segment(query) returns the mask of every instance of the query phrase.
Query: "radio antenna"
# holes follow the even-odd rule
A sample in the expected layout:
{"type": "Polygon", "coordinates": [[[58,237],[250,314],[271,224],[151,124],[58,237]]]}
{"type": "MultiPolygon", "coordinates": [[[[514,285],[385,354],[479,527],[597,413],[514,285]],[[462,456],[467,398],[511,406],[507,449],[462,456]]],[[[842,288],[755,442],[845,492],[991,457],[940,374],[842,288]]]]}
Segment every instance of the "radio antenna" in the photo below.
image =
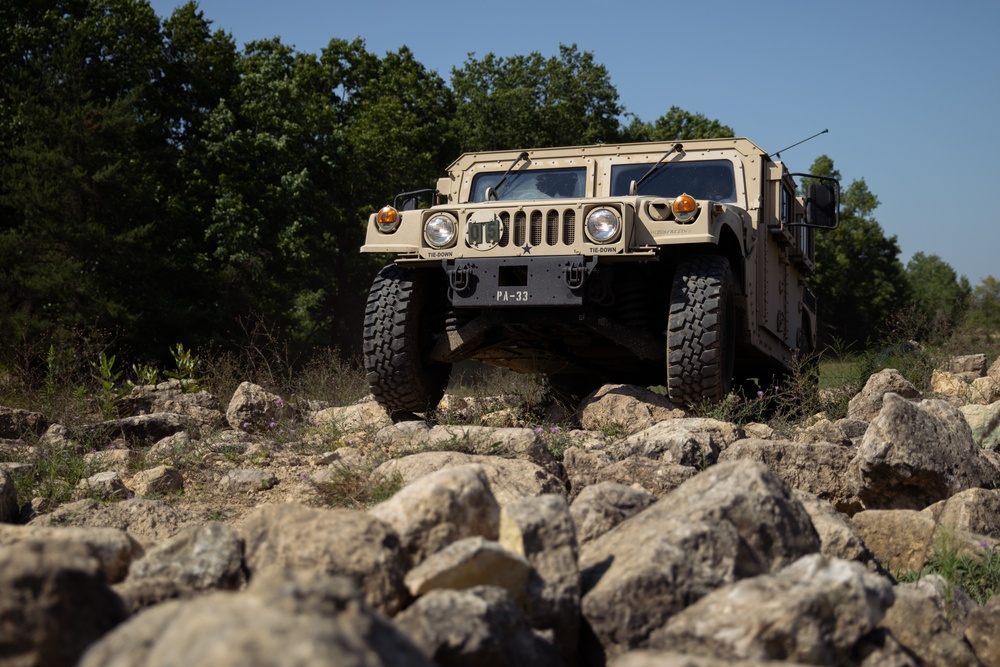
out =
{"type": "Polygon", "coordinates": [[[823,134],[830,132],[828,129],[824,129],[824,130],[793,144],[782,149],[777,151],[773,154],[776,159],[780,159],[781,153],[792,148],[823,134]]]}

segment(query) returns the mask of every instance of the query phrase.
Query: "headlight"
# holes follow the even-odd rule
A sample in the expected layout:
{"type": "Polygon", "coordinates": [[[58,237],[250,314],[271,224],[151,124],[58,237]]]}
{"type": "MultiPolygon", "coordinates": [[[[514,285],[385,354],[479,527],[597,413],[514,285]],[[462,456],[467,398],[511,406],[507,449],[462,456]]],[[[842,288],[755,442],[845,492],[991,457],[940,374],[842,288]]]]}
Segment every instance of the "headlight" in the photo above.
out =
{"type": "Polygon", "coordinates": [[[383,233],[392,233],[398,228],[400,219],[399,215],[396,209],[387,205],[378,211],[376,215],[376,224],[379,231],[383,233]]]}
{"type": "Polygon", "coordinates": [[[586,222],[586,228],[589,238],[596,243],[607,243],[614,242],[618,237],[621,231],[621,220],[616,212],[607,208],[598,208],[588,214],[586,222]]]}
{"type": "Polygon", "coordinates": [[[435,248],[442,248],[450,246],[454,243],[456,236],[457,223],[452,217],[438,213],[426,221],[424,228],[424,237],[428,244],[435,248]]]}
{"type": "Polygon", "coordinates": [[[675,199],[672,206],[675,220],[679,223],[688,223],[694,220],[698,212],[698,206],[694,198],[686,194],[683,194],[675,199]]]}

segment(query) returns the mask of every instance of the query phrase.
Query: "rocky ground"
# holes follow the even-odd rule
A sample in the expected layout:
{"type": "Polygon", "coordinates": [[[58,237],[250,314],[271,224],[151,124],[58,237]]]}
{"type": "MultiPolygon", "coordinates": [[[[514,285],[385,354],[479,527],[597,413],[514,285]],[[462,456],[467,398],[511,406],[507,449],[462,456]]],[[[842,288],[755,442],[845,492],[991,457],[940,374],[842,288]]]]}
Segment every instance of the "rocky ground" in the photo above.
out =
{"type": "Polygon", "coordinates": [[[0,409],[0,641],[0,664],[5,665],[615,665],[1000,665],[1000,597],[978,601],[934,575],[901,585],[897,576],[922,569],[938,548],[961,554],[993,549],[1000,535],[1000,369],[979,355],[954,360],[934,375],[933,392],[924,396],[893,370],[880,371],[851,402],[847,419],[831,421],[818,414],[784,435],[763,424],[736,424],[691,416],[656,394],[631,386],[606,386],[578,406],[575,429],[562,422],[525,428],[505,405],[485,406],[447,396],[443,422],[393,421],[372,401],[345,407],[297,405],[245,383],[224,408],[216,397],[172,383],[138,388],[118,405],[121,418],[68,428],[22,410],[0,409]],[[65,459],[87,469],[70,498],[17,497],[15,480],[65,459]],[[467,425],[473,412],[496,426],[467,425]]]}

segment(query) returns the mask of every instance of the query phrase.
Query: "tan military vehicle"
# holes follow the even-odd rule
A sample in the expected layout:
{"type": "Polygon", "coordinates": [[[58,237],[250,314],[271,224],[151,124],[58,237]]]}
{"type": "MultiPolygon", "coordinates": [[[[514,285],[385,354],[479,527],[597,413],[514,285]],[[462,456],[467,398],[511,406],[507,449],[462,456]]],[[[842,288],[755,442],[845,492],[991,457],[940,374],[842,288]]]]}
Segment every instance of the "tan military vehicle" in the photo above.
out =
{"type": "Polygon", "coordinates": [[[441,400],[453,363],[471,358],[521,372],[543,373],[558,393],[581,396],[606,382],[664,385],[670,400],[683,404],[722,399],[739,379],[765,377],[789,367],[797,356],[813,349],[816,337],[816,302],[804,279],[814,271],[814,230],[836,227],[839,187],[835,180],[813,177],[805,198],[796,197],[796,183],[782,162],[743,137],[664,143],[604,145],[464,154],[455,161],[434,190],[405,193],[370,218],[363,252],[394,254],[396,260],[382,269],[371,286],[364,326],[364,358],[369,384],[376,399],[390,411],[425,411],[441,400]]]}

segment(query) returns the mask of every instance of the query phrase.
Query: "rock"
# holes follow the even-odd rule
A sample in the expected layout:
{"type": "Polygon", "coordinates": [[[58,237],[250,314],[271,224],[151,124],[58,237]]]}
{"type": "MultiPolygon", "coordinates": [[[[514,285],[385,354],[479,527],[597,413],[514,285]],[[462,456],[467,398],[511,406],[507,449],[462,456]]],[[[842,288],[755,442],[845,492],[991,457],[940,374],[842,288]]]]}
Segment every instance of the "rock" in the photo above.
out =
{"type": "Polygon", "coordinates": [[[120,598],[108,587],[101,564],[83,543],[26,540],[15,544],[0,545],[0,622],[0,658],[4,665],[50,667],[75,664],[86,648],[125,619],[127,614],[120,598]]]}
{"type": "Polygon", "coordinates": [[[871,422],[881,412],[884,396],[888,393],[893,393],[908,399],[915,399],[920,398],[920,392],[895,369],[884,369],[870,376],[861,392],[850,400],[848,410],[848,419],[871,422]]]}
{"type": "Polygon", "coordinates": [[[598,640],[610,656],[645,644],[651,632],[662,625],[668,618],[717,587],[744,578],[780,568],[806,554],[820,550],[820,541],[803,506],[791,496],[791,490],[769,470],[757,464],[722,463],[705,471],[647,509],[626,520],[602,536],[581,547],[580,566],[583,577],[583,613],[598,640]]]}
{"type": "Polygon", "coordinates": [[[63,544],[68,549],[77,544],[83,545],[87,552],[99,562],[105,576],[109,582],[114,583],[122,580],[126,575],[131,562],[143,554],[143,549],[128,533],[111,528],[90,528],[68,527],[62,528],[35,526],[17,526],[0,524],[0,546],[7,546],[25,542],[42,541],[63,544]]]}
{"type": "Polygon", "coordinates": [[[565,487],[559,479],[530,461],[519,459],[506,459],[493,456],[467,454],[450,451],[432,451],[407,456],[387,461],[376,468],[374,474],[389,477],[398,473],[406,484],[438,470],[459,465],[479,464],[485,472],[493,494],[499,504],[504,505],[526,496],[540,495],[544,493],[565,493],[565,487]]]}
{"type": "Polygon", "coordinates": [[[1000,451],[1000,401],[986,405],[963,405],[960,410],[968,423],[975,443],[980,448],[1000,451]]]}
{"type": "Polygon", "coordinates": [[[792,488],[810,493],[833,504],[840,512],[853,513],[861,509],[860,501],[846,483],[846,475],[856,451],[851,448],[829,443],[804,443],[782,440],[743,439],[733,443],[720,457],[720,461],[752,461],[765,465],[792,488]]]}
{"type": "Polygon", "coordinates": [[[125,418],[106,421],[87,426],[77,437],[82,440],[100,440],[111,441],[123,438],[129,445],[148,447],[160,440],[180,432],[187,432],[195,437],[200,433],[197,423],[189,417],[171,413],[152,413],[125,418]]]}
{"type": "Polygon", "coordinates": [[[127,490],[122,480],[116,471],[104,471],[93,475],[79,481],[76,488],[87,493],[98,497],[105,500],[116,498],[121,499],[125,498],[127,490]]]}
{"type": "Polygon", "coordinates": [[[823,417],[804,427],[796,428],[794,440],[799,443],[808,444],[820,443],[838,445],[844,447],[848,447],[852,445],[851,439],[846,434],[839,425],[823,417]]]}
{"type": "Polygon", "coordinates": [[[244,519],[238,530],[245,543],[245,565],[251,578],[264,569],[275,566],[303,570],[316,570],[327,574],[349,576],[357,581],[366,601],[377,610],[392,615],[402,608],[406,595],[403,580],[406,562],[400,549],[398,536],[388,525],[365,512],[339,509],[317,509],[294,504],[260,506],[244,519]]]}
{"type": "Polygon", "coordinates": [[[427,657],[442,667],[530,665],[558,667],[562,664],[552,647],[533,634],[530,626],[507,591],[501,588],[489,586],[480,586],[465,590],[433,590],[395,617],[394,624],[409,636],[427,657]]]}
{"type": "Polygon", "coordinates": [[[987,360],[985,354],[974,354],[970,355],[956,356],[949,358],[941,370],[957,375],[970,381],[986,375],[987,367],[987,360]]]}
{"type": "Polygon", "coordinates": [[[6,469],[0,468],[0,523],[13,523],[18,520],[20,513],[14,480],[12,476],[6,469]]]}
{"type": "Polygon", "coordinates": [[[610,667],[803,667],[804,663],[786,661],[721,659],[705,656],[698,656],[670,651],[643,649],[628,652],[610,663],[610,667]]]}
{"type": "Polygon", "coordinates": [[[1000,667],[1000,596],[993,596],[984,606],[971,610],[966,620],[964,635],[976,657],[984,667],[1000,667]]]}
{"type": "Polygon", "coordinates": [[[170,466],[158,466],[153,468],[136,473],[129,481],[129,486],[138,496],[147,496],[156,494],[165,495],[176,493],[183,489],[183,477],[180,471],[170,466]]]}
{"type": "Polygon", "coordinates": [[[392,426],[392,421],[388,413],[377,402],[367,401],[344,407],[331,407],[313,413],[309,416],[309,420],[316,425],[334,424],[341,432],[349,432],[380,429],[392,426]]]}
{"type": "MultiPolygon", "coordinates": [[[[895,602],[882,622],[882,627],[888,629],[897,640],[918,659],[920,664],[954,667],[978,667],[980,664],[961,631],[954,628],[948,618],[952,611],[941,609],[938,605],[943,602],[943,595],[936,600],[917,584],[901,584],[895,587],[895,602]]],[[[941,579],[942,588],[946,585],[941,579]]]]}
{"type": "Polygon", "coordinates": [[[942,526],[962,531],[986,536],[1000,540],[1000,489],[977,489],[962,491],[948,499],[927,507],[923,512],[928,513],[942,526]]]}
{"type": "Polygon", "coordinates": [[[635,489],[616,482],[601,482],[584,487],[570,507],[570,511],[579,544],[586,544],[607,532],[625,520],[652,505],[657,498],[644,490],[635,489]]]}
{"type": "Polygon", "coordinates": [[[215,430],[225,424],[219,400],[208,391],[190,391],[191,384],[176,379],[154,385],[134,386],[129,395],[118,400],[115,404],[119,414],[136,416],[146,414],[160,412],[178,414],[192,418],[202,427],[215,430]]]}
{"type": "Polygon", "coordinates": [[[578,564],[578,548],[574,525],[566,499],[562,495],[548,494],[519,500],[504,507],[500,524],[500,545],[507,550],[524,557],[532,566],[528,579],[526,613],[533,628],[552,631],[556,645],[567,663],[574,663],[579,637],[581,585],[578,564]]]}
{"type": "Polygon", "coordinates": [[[595,431],[619,430],[630,435],[646,429],[661,421],[685,417],[686,413],[667,398],[643,388],[632,385],[610,384],[603,386],[583,400],[579,407],[579,420],[584,429],[595,431]]]}
{"type": "Polygon", "coordinates": [[[274,472],[269,470],[253,468],[238,468],[226,472],[219,481],[219,489],[232,493],[246,494],[273,488],[279,482],[274,472]]]}
{"type": "Polygon", "coordinates": [[[665,626],[651,634],[650,645],[654,648],[665,648],[724,659],[761,660],[788,660],[819,665],[851,664],[855,645],[877,626],[893,602],[893,589],[889,579],[869,573],[860,563],[829,559],[821,554],[811,554],[776,573],[739,581],[710,593],[668,620],[665,626]]]}
{"type": "Polygon", "coordinates": [[[290,571],[277,568],[253,578],[246,591],[239,593],[212,593],[189,600],[164,602],[135,616],[90,648],[80,662],[80,667],[114,667],[182,665],[189,667],[244,667],[248,665],[356,665],[360,667],[433,667],[410,640],[362,601],[355,586],[346,578],[329,576],[317,571],[290,571]]]}
{"type": "Polygon", "coordinates": [[[40,436],[45,433],[49,426],[47,420],[41,413],[20,409],[0,406],[0,438],[16,440],[40,436]]]}
{"type": "Polygon", "coordinates": [[[870,572],[885,576],[889,574],[851,525],[848,519],[830,503],[806,492],[795,490],[794,497],[801,501],[809,515],[820,538],[821,546],[820,552],[829,558],[856,561],[865,565],[870,572]]]}
{"type": "Polygon", "coordinates": [[[731,423],[705,418],[684,418],[661,422],[625,439],[618,447],[621,457],[640,455],[650,458],[702,469],[715,463],[720,453],[733,442],[743,437],[742,429],[731,423]]]}
{"type": "Polygon", "coordinates": [[[170,539],[147,552],[144,557],[132,562],[127,578],[118,589],[132,611],[172,598],[189,597],[195,593],[211,590],[238,590],[247,582],[243,566],[243,542],[234,529],[219,522],[210,522],[200,526],[189,526],[170,539]]]}
{"type": "Polygon", "coordinates": [[[630,456],[620,461],[610,462],[606,456],[572,446],[564,452],[564,464],[570,483],[571,493],[603,481],[615,482],[639,488],[657,497],[663,497],[699,473],[696,468],[663,461],[656,461],[643,456],[630,456]]]}
{"type": "Polygon", "coordinates": [[[966,398],[969,404],[985,405],[989,405],[1000,401],[1000,381],[988,376],[973,380],[970,384],[966,398]]]}
{"type": "Polygon", "coordinates": [[[189,522],[178,511],[162,501],[138,498],[118,502],[100,503],[90,499],[61,506],[50,513],[31,519],[30,526],[54,526],[103,527],[113,528],[126,532],[144,547],[149,546],[173,536],[189,522]]]}
{"type": "Polygon", "coordinates": [[[504,589],[517,601],[522,603],[526,600],[527,582],[532,567],[524,557],[504,549],[497,543],[478,536],[457,541],[430,556],[404,576],[406,587],[413,596],[419,596],[436,589],[449,589],[460,590],[481,586],[496,586],[504,589]]]}
{"type": "Polygon", "coordinates": [[[931,399],[913,403],[895,394],[886,394],[882,410],[869,427],[848,472],[850,486],[868,509],[920,509],[969,488],[989,486],[996,481],[997,471],[982,455],[961,412],[943,400],[931,399]]]}
{"type": "Polygon", "coordinates": [[[114,448],[84,454],[84,459],[93,469],[108,470],[113,470],[121,474],[125,474],[133,467],[139,465],[142,460],[142,454],[136,450],[128,449],[127,444],[123,439],[113,443],[114,448]]]}
{"type": "Polygon", "coordinates": [[[500,508],[493,496],[486,470],[479,463],[445,468],[418,478],[398,492],[393,497],[369,510],[372,515],[390,525],[400,537],[401,547],[415,566],[431,554],[460,539],[477,536],[495,540],[499,533],[500,508]]]}
{"type": "Polygon", "coordinates": [[[281,420],[291,418],[295,413],[281,397],[270,393],[261,387],[249,382],[242,382],[234,393],[226,412],[226,420],[232,429],[253,433],[265,433],[272,429],[281,420]]]}
{"type": "Polygon", "coordinates": [[[912,572],[921,572],[935,549],[947,544],[961,554],[972,553],[983,545],[985,537],[944,527],[929,513],[910,510],[866,510],[851,517],[851,526],[889,572],[896,576],[912,572]]]}

